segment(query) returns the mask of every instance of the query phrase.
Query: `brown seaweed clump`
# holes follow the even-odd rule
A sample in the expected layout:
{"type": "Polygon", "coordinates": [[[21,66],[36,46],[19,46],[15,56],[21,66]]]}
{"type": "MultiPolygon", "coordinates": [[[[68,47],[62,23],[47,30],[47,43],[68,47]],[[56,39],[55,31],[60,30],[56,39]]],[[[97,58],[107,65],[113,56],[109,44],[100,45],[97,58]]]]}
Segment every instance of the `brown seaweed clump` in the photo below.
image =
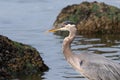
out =
{"type": "Polygon", "coordinates": [[[41,57],[40,56],[39,52],[34,48],[28,45],[16,42],[11,40],[4,36],[0,35],[0,80],[6,80],[12,78],[13,78],[18,75],[20,74],[24,74],[22,75],[26,74],[41,73],[44,71],[48,70],[48,68],[44,63],[41,57]]]}
{"type": "Polygon", "coordinates": [[[81,34],[102,33],[104,34],[109,33],[120,33],[120,9],[116,7],[109,5],[108,5],[104,3],[99,3],[95,1],[96,2],[83,2],[80,4],[76,4],[68,6],[62,9],[61,13],[58,15],[56,21],[54,22],[54,26],[57,27],[59,27],[59,24],[63,22],[64,21],[68,20],[73,22],[77,24],[78,29],[78,33],[81,34]]]}

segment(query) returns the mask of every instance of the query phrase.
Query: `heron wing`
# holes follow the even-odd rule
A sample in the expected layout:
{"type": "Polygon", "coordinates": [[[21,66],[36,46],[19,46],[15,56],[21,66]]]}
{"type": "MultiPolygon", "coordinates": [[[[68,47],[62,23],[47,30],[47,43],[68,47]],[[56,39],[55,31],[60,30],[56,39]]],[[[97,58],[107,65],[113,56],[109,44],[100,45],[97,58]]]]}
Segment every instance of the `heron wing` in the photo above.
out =
{"type": "Polygon", "coordinates": [[[80,68],[84,69],[83,70],[83,73],[82,74],[86,76],[88,79],[93,80],[120,80],[120,64],[118,64],[114,62],[113,61],[106,58],[105,57],[94,54],[85,54],[80,56],[82,60],[80,60],[80,68]],[[82,61],[84,62],[81,62],[82,61]]]}

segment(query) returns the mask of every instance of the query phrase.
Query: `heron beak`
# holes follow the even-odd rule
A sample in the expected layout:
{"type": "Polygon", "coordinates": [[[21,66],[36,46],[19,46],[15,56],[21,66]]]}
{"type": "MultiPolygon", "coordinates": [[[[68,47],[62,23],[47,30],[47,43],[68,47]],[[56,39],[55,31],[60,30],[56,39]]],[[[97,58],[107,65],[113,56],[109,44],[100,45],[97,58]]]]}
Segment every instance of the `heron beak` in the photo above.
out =
{"type": "Polygon", "coordinates": [[[48,30],[48,32],[55,32],[59,30],[60,29],[50,29],[52,30],[48,30]]]}

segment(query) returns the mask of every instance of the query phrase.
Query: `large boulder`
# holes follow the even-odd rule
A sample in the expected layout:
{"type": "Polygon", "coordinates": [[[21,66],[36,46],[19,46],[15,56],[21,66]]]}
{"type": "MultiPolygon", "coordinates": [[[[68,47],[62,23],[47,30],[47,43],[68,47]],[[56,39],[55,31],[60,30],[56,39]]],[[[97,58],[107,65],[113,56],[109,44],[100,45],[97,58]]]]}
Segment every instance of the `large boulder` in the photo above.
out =
{"type": "Polygon", "coordinates": [[[76,23],[76,24],[78,28],[78,33],[81,34],[98,33],[120,33],[120,9],[116,7],[109,5],[108,5],[104,3],[99,3],[95,1],[96,2],[82,2],[81,4],[77,4],[66,6],[68,7],[63,8],[59,15],[57,17],[56,21],[54,23],[55,28],[59,27],[60,23],[62,23],[64,21],[68,20],[73,22],[76,23]]]}
{"type": "Polygon", "coordinates": [[[39,52],[34,48],[28,45],[16,42],[17,41],[13,41],[4,36],[0,35],[0,80],[5,80],[16,77],[17,75],[22,74],[24,75],[25,74],[42,73],[41,72],[48,70],[48,68],[44,63],[41,57],[40,56],[39,52]]]}

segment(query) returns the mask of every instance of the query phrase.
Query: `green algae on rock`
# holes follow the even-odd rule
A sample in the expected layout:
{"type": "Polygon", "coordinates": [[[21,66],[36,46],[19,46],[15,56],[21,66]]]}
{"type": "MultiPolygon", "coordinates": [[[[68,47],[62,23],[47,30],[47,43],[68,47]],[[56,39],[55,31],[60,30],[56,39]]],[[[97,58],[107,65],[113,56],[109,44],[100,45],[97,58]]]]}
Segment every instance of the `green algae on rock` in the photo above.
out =
{"type": "Polygon", "coordinates": [[[20,74],[26,74],[41,73],[44,71],[48,70],[48,68],[44,63],[44,62],[40,56],[39,52],[34,48],[28,45],[16,42],[11,40],[4,36],[0,35],[0,79],[4,79],[13,78],[20,74]]]}
{"type": "Polygon", "coordinates": [[[96,2],[82,2],[81,4],[77,4],[66,6],[68,7],[63,8],[59,15],[57,17],[56,22],[55,20],[54,25],[56,28],[59,27],[60,23],[62,23],[64,21],[68,20],[73,22],[76,23],[76,24],[78,28],[78,33],[81,34],[98,33],[120,33],[120,9],[116,7],[109,5],[108,5],[104,3],[99,3],[95,1],[96,2]]]}

